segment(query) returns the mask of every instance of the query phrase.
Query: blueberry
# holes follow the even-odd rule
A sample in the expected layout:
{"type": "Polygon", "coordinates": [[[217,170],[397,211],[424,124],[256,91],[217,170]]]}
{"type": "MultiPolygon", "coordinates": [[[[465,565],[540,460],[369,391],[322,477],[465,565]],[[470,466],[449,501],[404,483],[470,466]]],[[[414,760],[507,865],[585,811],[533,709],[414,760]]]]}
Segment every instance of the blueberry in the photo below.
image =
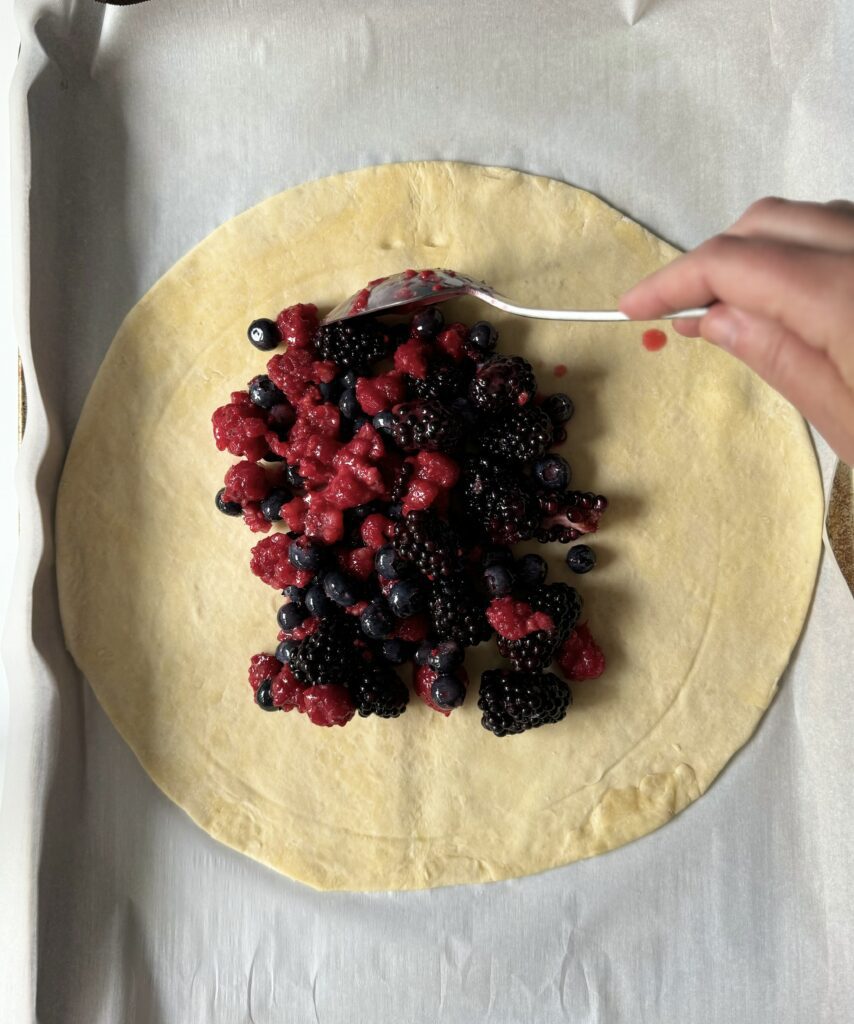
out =
{"type": "Polygon", "coordinates": [[[261,512],[265,519],[270,522],[280,521],[282,517],[281,512],[282,506],[290,501],[292,497],[291,492],[282,488],[277,488],[261,501],[260,506],[261,512]]]}
{"type": "Polygon", "coordinates": [[[498,598],[506,596],[511,592],[514,580],[513,574],[507,566],[502,564],[494,564],[487,567],[484,571],[484,579],[487,592],[490,598],[498,598]]]}
{"type": "Polygon", "coordinates": [[[357,372],[350,370],[340,377],[340,386],[342,390],[355,389],[356,384],[358,377],[357,372]]]}
{"type": "Polygon", "coordinates": [[[454,676],[444,675],[439,675],[431,685],[431,696],[434,703],[442,709],[451,709],[463,705],[466,693],[464,684],[454,676]]]}
{"type": "Polygon", "coordinates": [[[241,505],[236,502],[229,502],[224,500],[224,496],[225,488],[221,488],[217,493],[215,497],[216,506],[219,511],[229,516],[239,516],[242,511],[241,505]]]}
{"type": "Polygon", "coordinates": [[[304,478],[299,474],[297,465],[288,465],[285,471],[285,478],[289,486],[296,490],[302,489],[304,484],[304,478]]]}
{"type": "Polygon", "coordinates": [[[394,415],[388,410],[383,410],[375,415],[372,422],[375,429],[380,432],[386,432],[390,431],[394,424],[394,415]]]}
{"type": "Polygon", "coordinates": [[[394,619],[384,601],[377,600],[370,603],[359,616],[360,624],[363,633],[371,639],[379,640],[388,638],[394,630],[394,619]]]}
{"type": "Polygon", "coordinates": [[[323,582],[323,589],[326,596],[335,603],[343,607],[349,607],[356,603],[358,599],[353,581],[339,571],[330,571],[325,576],[323,582]]]}
{"type": "Polygon", "coordinates": [[[262,318],[253,321],[248,327],[247,334],[249,340],[253,346],[262,351],[272,350],[278,346],[281,340],[279,329],[274,321],[262,318]]]}
{"type": "Polygon", "coordinates": [[[318,389],[324,401],[329,402],[337,402],[340,396],[341,388],[336,378],[329,382],[319,382],[318,389]]]}
{"type": "Polygon", "coordinates": [[[416,581],[402,580],[394,584],[388,596],[388,602],[393,614],[399,618],[407,618],[416,614],[424,608],[426,601],[426,594],[416,581]]]}
{"type": "Polygon", "coordinates": [[[304,603],[306,591],[294,585],[288,585],[282,592],[283,596],[287,597],[291,603],[298,606],[302,606],[304,603]]]}
{"type": "Polygon", "coordinates": [[[279,709],[273,703],[271,688],[271,680],[265,679],[258,688],[255,693],[255,700],[258,706],[266,711],[275,711],[279,709]]]}
{"type": "Polygon", "coordinates": [[[281,606],[277,614],[277,621],[280,628],[284,631],[290,631],[298,627],[306,617],[306,610],[302,607],[291,603],[281,606]]]}
{"type": "Polygon", "coordinates": [[[426,665],[431,653],[433,645],[430,641],[426,640],[420,643],[417,647],[414,654],[413,659],[416,665],[421,666],[426,665]]]}
{"type": "Polygon", "coordinates": [[[258,375],[251,380],[248,385],[248,393],[252,402],[260,408],[269,409],[273,406],[287,401],[285,396],[267,375],[258,375]]]}
{"type": "Polygon", "coordinates": [[[496,348],[498,340],[498,332],[489,322],[481,321],[474,324],[469,331],[469,341],[472,347],[485,356],[494,352],[496,348]]]}
{"type": "Polygon", "coordinates": [[[322,556],[320,550],[315,546],[309,543],[303,543],[295,542],[290,545],[288,553],[289,563],[297,569],[315,572],[320,568],[322,563],[322,556]]]}
{"type": "Polygon", "coordinates": [[[569,549],[566,556],[566,562],[568,566],[574,573],[581,574],[587,573],[593,569],[596,563],[596,554],[588,545],[580,544],[569,549]]]}
{"type": "Polygon", "coordinates": [[[555,393],[545,398],[541,406],[542,410],[548,415],[553,424],[557,425],[562,424],[568,421],[572,418],[574,411],[574,404],[571,398],[567,395],[563,393],[555,393]]]}
{"type": "Polygon", "coordinates": [[[542,557],[536,554],[526,554],[517,561],[515,568],[517,582],[523,587],[533,587],[545,581],[548,570],[547,564],[542,557]]]}
{"type": "Polygon", "coordinates": [[[410,644],[398,638],[386,639],[382,644],[381,649],[381,653],[384,660],[393,665],[401,665],[408,661],[412,656],[412,649],[410,644]]]}
{"type": "Polygon", "coordinates": [[[313,617],[319,618],[323,618],[331,611],[331,606],[322,586],[320,583],[314,583],[305,591],[305,606],[313,617]]]}
{"type": "Polygon", "coordinates": [[[484,550],[481,559],[483,566],[486,567],[497,564],[510,565],[514,559],[510,548],[501,546],[502,547],[489,547],[484,550]]]}
{"type": "Polygon", "coordinates": [[[393,546],[389,544],[379,548],[375,556],[375,568],[378,575],[385,579],[395,580],[400,578],[405,572],[406,563],[399,555],[393,546]]]}
{"type": "Polygon", "coordinates": [[[365,503],[361,505],[355,506],[352,509],[348,510],[356,520],[361,521],[371,515],[382,511],[382,502],[378,500],[365,503]]]}
{"type": "Polygon", "coordinates": [[[275,653],[275,657],[284,664],[289,664],[292,656],[300,646],[298,642],[290,639],[286,639],[279,643],[275,653]]]}
{"type": "Polygon", "coordinates": [[[427,665],[439,674],[448,674],[463,663],[464,653],[460,644],[452,640],[442,641],[433,648],[427,660],[427,665]]]}
{"type": "Polygon", "coordinates": [[[349,388],[342,392],[338,402],[339,408],[341,415],[348,419],[352,419],[358,415],[361,411],[356,395],[355,389],[349,388]]]}
{"type": "Polygon", "coordinates": [[[571,479],[571,468],[565,459],[559,455],[550,454],[534,462],[533,474],[537,483],[548,491],[562,491],[566,489],[571,479]]]}
{"type": "Polygon", "coordinates": [[[403,508],[400,502],[388,505],[387,512],[388,517],[393,520],[400,520],[403,516],[403,508]]]}
{"type": "Polygon", "coordinates": [[[353,434],[357,433],[366,423],[371,423],[370,418],[362,414],[363,415],[357,415],[353,418],[352,422],[353,434]]]}
{"type": "Polygon", "coordinates": [[[427,340],[434,338],[444,326],[444,317],[441,311],[435,304],[419,310],[413,315],[410,326],[411,333],[420,339],[427,340]]]}

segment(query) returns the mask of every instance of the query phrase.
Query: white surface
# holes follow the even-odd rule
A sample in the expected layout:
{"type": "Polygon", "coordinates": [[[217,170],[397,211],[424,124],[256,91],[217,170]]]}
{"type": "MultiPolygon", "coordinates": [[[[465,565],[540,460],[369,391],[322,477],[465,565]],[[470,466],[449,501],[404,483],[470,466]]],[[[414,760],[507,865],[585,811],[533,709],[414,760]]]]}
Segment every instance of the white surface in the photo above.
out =
{"type": "MultiPolygon", "coordinates": [[[[12,248],[10,224],[11,204],[9,181],[10,153],[9,106],[8,93],[18,52],[18,36],[11,4],[0,6],[0,138],[0,496],[0,621],[4,618],[9,598],[15,556],[17,549],[17,506],[14,477],[18,446],[17,387],[17,347],[12,322],[12,279],[11,266],[12,248]]],[[[2,795],[8,722],[8,695],[5,669],[0,658],[0,795],[2,795]]]]}
{"type": "Polygon", "coordinates": [[[679,245],[694,245],[763,193],[824,198],[854,194],[852,47],[854,16],[847,3],[745,5],[739,0],[519,2],[378,0],[371,4],[226,0],[166,0],[106,10],[84,0],[21,0],[25,41],[16,107],[19,227],[29,210],[30,271],[16,282],[20,326],[29,334],[43,402],[34,394],[21,471],[23,566],[16,580],[13,713],[8,783],[2,809],[0,964],[0,1021],[71,1024],[310,1020],[552,1022],[847,1024],[854,1016],[852,942],[850,681],[854,636],[849,591],[828,558],[795,665],[756,735],[706,795],[664,829],[609,855],[517,882],[406,894],[315,894],[212,842],[154,788],[103,715],[62,649],[52,579],[51,512],[62,455],[89,384],[123,314],[162,272],[221,221],[283,187],[346,168],[392,160],[443,157],[515,166],[589,187],[679,245]],[[27,160],[32,153],[32,192],[26,205],[27,160]]]}

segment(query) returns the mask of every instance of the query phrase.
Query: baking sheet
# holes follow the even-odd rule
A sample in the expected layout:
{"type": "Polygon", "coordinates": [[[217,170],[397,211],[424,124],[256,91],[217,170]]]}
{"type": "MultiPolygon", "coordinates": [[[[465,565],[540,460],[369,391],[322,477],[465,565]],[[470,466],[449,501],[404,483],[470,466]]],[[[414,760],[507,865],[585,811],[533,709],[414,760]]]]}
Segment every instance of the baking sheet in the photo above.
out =
{"type": "MultiPolygon", "coordinates": [[[[854,625],[850,593],[826,554],[808,627],[779,694],[755,736],[704,797],[662,830],[614,853],[536,877],[498,884],[402,894],[318,894],[213,843],[157,791],[114,732],[64,650],[56,607],[51,519],[61,461],[86,392],[123,314],[176,259],[222,221],[285,186],[350,168],[394,160],[448,158],[516,167],[588,187],[678,245],[690,246],[731,221],[751,199],[765,193],[824,199],[854,194],[853,10],[844,3],[587,0],[530,3],[388,0],[360,6],[340,0],[203,0],[106,7],[91,0],[18,0],[23,49],[14,93],[18,328],[31,402],[20,471],[22,554],[5,651],[12,688],[9,757],[0,821],[2,880],[0,1020],[53,1022],[298,1021],[685,1022],[844,1022],[854,1019],[854,956],[850,786],[854,625]]],[[[834,461],[821,449],[828,485],[834,461]]]]}

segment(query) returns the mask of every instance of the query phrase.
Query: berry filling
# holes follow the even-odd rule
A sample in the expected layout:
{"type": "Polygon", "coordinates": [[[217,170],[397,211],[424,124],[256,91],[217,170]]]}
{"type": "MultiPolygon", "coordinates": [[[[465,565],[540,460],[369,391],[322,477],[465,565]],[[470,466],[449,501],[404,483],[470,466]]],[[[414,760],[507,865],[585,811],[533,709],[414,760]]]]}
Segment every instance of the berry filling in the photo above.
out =
{"type": "MultiPolygon", "coordinates": [[[[355,716],[393,718],[405,712],[410,692],[396,671],[413,662],[412,689],[429,707],[445,716],[464,703],[467,686],[465,651],[493,636],[507,667],[482,673],[478,703],[485,728],[501,737],[562,719],[572,701],[567,683],[546,669],[554,660],[568,681],[591,679],[602,673],[606,660],[585,625],[577,625],[582,599],[566,582],[547,582],[547,563],[537,554],[515,557],[510,546],[524,540],[570,543],[597,530],[608,501],[601,495],[568,489],[573,476],[568,462],[552,448],[563,441],[575,406],[566,394],[539,395],[532,365],[522,358],[497,352],[498,332],[488,322],[447,324],[438,305],[419,308],[405,324],[364,316],[321,326],[315,305],[297,303],[270,319],[254,319],[247,332],[250,343],[262,352],[279,349],[256,376],[211,416],[215,444],[239,459],[227,471],[215,503],[220,513],[243,520],[252,532],[269,533],[251,548],[250,571],[282,594],[276,654],[254,654],[248,674],[256,705],[266,711],[297,710],[316,726],[347,725],[355,716]]],[[[595,566],[595,551],[583,544],[569,550],[565,570],[585,574],[595,566]]],[[[410,271],[407,278],[438,285],[429,271],[410,271]]],[[[364,289],[354,308],[364,308],[379,279],[364,289]]]]}

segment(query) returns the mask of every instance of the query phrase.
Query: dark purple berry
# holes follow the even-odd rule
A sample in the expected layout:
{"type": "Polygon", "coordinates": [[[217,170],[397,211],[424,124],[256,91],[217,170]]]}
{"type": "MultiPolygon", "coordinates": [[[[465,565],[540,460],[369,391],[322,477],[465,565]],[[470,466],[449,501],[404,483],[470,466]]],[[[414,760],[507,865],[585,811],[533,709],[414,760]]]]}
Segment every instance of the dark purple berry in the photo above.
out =
{"type": "Polygon", "coordinates": [[[438,675],[431,685],[431,697],[435,704],[442,709],[452,709],[462,705],[467,691],[462,681],[451,675],[438,675]]]}
{"type": "Polygon", "coordinates": [[[236,502],[228,502],[224,500],[224,496],[225,488],[221,488],[217,493],[215,497],[216,506],[219,511],[228,516],[239,516],[242,512],[242,508],[240,504],[236,502]]]}
{"type": "Polygon", "coordinates": [[[592,570],[596,563],[596,558],[595,553],[588,545],[580,544],[569,549],[566,556],[566,562],[569,568],[575,573],[580,574],[584,574],[592,570]]]}
{"type": "Polygon", "coordinates": [[[278,327],[274,321],[262,318],[253,321],[248,327],[247,334],[250,343],[259,350],[268,351],[275,348],[280,344],[281,338],[278,327]]]}

